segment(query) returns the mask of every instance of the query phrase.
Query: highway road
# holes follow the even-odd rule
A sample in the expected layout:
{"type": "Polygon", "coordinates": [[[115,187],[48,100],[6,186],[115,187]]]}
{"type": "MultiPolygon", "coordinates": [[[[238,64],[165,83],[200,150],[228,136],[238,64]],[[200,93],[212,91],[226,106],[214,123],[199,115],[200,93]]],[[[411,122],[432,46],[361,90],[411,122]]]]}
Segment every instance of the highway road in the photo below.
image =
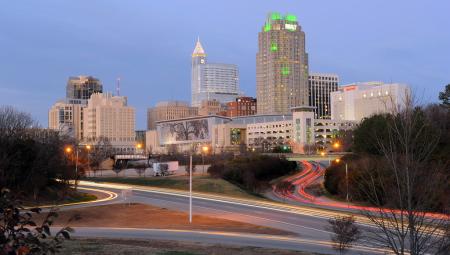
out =
{"type": "MultiPolygon", "coordinates": [[[[342,214],[341,212],[298,206],[285,205],[278,203],[244,199],[236,199],[227,197],[205,194],[194,193],[193,200],[193,213],[195,214],[221,218],[281,229],[295,233],[297,237],[287,237],[214,232],[159,230],[125,229],[101,229],[77,228],[77,235],[107,237],[131,237],[193,241],[198,241],[214,243],[226,243],[240,245],[290,249],[331,254],[335,254],[329,242],[331,233],[326,230],[327,220],[331,217],[342,214]]],[[[138,186],[81,182],[79,187],[86,188],[93,188],[119,194],[116,198],[110,200],[110,202],[123,202],[122,190],[132,190],[132,194],[127,197],[127,201],[153,205],[175,210],[188,212],[188,192],[138,186]]],[[[353,254],[360,254],[362,248],[365,254],[379,254],[384,252],[379,250],[358,246],[353,249],[353,254]]]]}
{"type": "MultiPolygon", "coordinates": [[[[335,254],[336,252],[331,249],[331,243],[328,241],[317,241],[304,238],[296,237],[279,236],[255,234],[232,233],[228,232],[200,231],[175,230],[161,229],[148,229],[126,228],[94,228],[78,227],[72,236],[87,237],[118,238],[156,240],[166,240],[183,241],[212,244],[221,244],[243,246],[250,246],[277,249],[294,250],[313,252],[323,254],[335,254]]],[[[382,250],[369,248],[362,246],[355,246],[346,254],[383,254],[382,250]]]]}

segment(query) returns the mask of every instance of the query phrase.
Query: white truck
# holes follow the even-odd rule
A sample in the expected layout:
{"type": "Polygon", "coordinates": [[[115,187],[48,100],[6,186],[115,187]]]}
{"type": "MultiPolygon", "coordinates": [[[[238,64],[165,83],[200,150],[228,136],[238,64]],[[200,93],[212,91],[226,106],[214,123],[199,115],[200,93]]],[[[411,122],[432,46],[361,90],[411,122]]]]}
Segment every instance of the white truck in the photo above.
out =
{"type": "Polygon", "coordinates": [[[167,162],[157,162],[153,163],[153,175],[156,176],[166,176],[174,174],[178,169],[179,168],[179,164],[178,161],[169,161],[167,162]]]}

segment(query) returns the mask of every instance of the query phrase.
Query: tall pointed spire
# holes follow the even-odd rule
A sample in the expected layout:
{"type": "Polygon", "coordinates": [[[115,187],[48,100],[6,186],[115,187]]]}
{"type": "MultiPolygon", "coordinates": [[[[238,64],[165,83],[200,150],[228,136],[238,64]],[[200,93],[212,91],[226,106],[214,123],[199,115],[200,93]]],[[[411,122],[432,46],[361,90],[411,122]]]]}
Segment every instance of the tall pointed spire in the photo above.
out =
{"type": "Polygon", "coordinates": [[[205,57],[206,55],[204,50],[200,42],[200,41],[199,37],[198,37],[195,48],[192,54],[192,57],[198,57],[200,56],[205,57]]]}

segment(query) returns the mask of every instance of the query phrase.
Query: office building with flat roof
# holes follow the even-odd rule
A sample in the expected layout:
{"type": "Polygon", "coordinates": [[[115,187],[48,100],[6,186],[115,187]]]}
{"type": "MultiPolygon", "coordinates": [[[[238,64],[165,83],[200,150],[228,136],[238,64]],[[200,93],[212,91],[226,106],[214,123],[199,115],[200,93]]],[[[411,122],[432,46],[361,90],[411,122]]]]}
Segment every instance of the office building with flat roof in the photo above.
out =
{"type": "Polygon", "coordinates": [[[231,117],[245,116],[258,114],[257,113],[257,102],[256,98],[248,97],[237,97],[235,101],[227,103],[227,107],[226,116],[231,117]]]}
{"type": "Polygon", "coordinates": [[[156,104],[156,106],[148,109],[147,112],[147,129],[150,130],[156,129],[156,122],[161,121],[176,119],[197,116],[198,114],[198,108],[190,106],[187,102],[179,101],[164,101],[156,104]]]}
{"type": "Polygon", "coordinates": [[[94,93],[88,101],[88,103],[84,110],[84,137],[83,141],[86,143],[94,144],[104,139],[110,142],[112,147],[116,152],[123,153],[134,153],[136,145],[135,141],[136,137],[135,128],[135,109],[127,105],[127,98],[123,96],[114,96],[110,93],[94,93]]]}
{"type": "Polygon", "coordinates": [[[362,82],[345,85],[340,87],[339,90],[331,93],[331,118],[334,120],[349,120],[358,122],[365,118],[378,113],[388,113],[400,109],[405,106],[407,98],[409,97],[411,92],[409,87],[405,84],[396,83],[370,82],[362,82]]]}
{"type": "Polygon", "coordinates": [[[330,96],[331,92],[338,91],[339,78],[336,74],[314,73],[309,73],[309,102],[310,106],[314,107],[315,118],[319,119],[320,118],[327,119],[331,119],[331,103],[330,96]]]}
{"type": "Polygon", "coordinates": [[[67,83],[66,88],[66,99],[71,100],[75,100],[70,103],[77,103],[86,104],[86,101],[90,98],[93,93],[103,93],[103,86],[99,79],[95,78],[91,76],[77,76],[75,77],[70,77],[67,83]]]}

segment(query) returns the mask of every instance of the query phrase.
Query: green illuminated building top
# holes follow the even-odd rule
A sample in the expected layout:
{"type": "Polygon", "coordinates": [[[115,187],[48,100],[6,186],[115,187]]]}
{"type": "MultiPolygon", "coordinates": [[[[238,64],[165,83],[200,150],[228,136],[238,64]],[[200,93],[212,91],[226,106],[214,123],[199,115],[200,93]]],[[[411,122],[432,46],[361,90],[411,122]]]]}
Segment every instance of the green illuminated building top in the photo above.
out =
{"type": "Polygon", "coordinates": [[[296,16],[291,14],[287,14],[285,17],[285,20],[291,22],[297,22],[297,18],[296,16]]]}
{"type": "Polygon", "coordinates": [[[277,12],[274,12],[270,14],[268,19],[264,26],[264,32],[268,32],[275,28],[276,26],[276,30],[282,30],[295,31],[297,28],[297,18],[296,16],[291,14],[287,14],[284,16],[277,12]],[[279,25],[274,26],[272,25],[277,24],[279,25]]]}

